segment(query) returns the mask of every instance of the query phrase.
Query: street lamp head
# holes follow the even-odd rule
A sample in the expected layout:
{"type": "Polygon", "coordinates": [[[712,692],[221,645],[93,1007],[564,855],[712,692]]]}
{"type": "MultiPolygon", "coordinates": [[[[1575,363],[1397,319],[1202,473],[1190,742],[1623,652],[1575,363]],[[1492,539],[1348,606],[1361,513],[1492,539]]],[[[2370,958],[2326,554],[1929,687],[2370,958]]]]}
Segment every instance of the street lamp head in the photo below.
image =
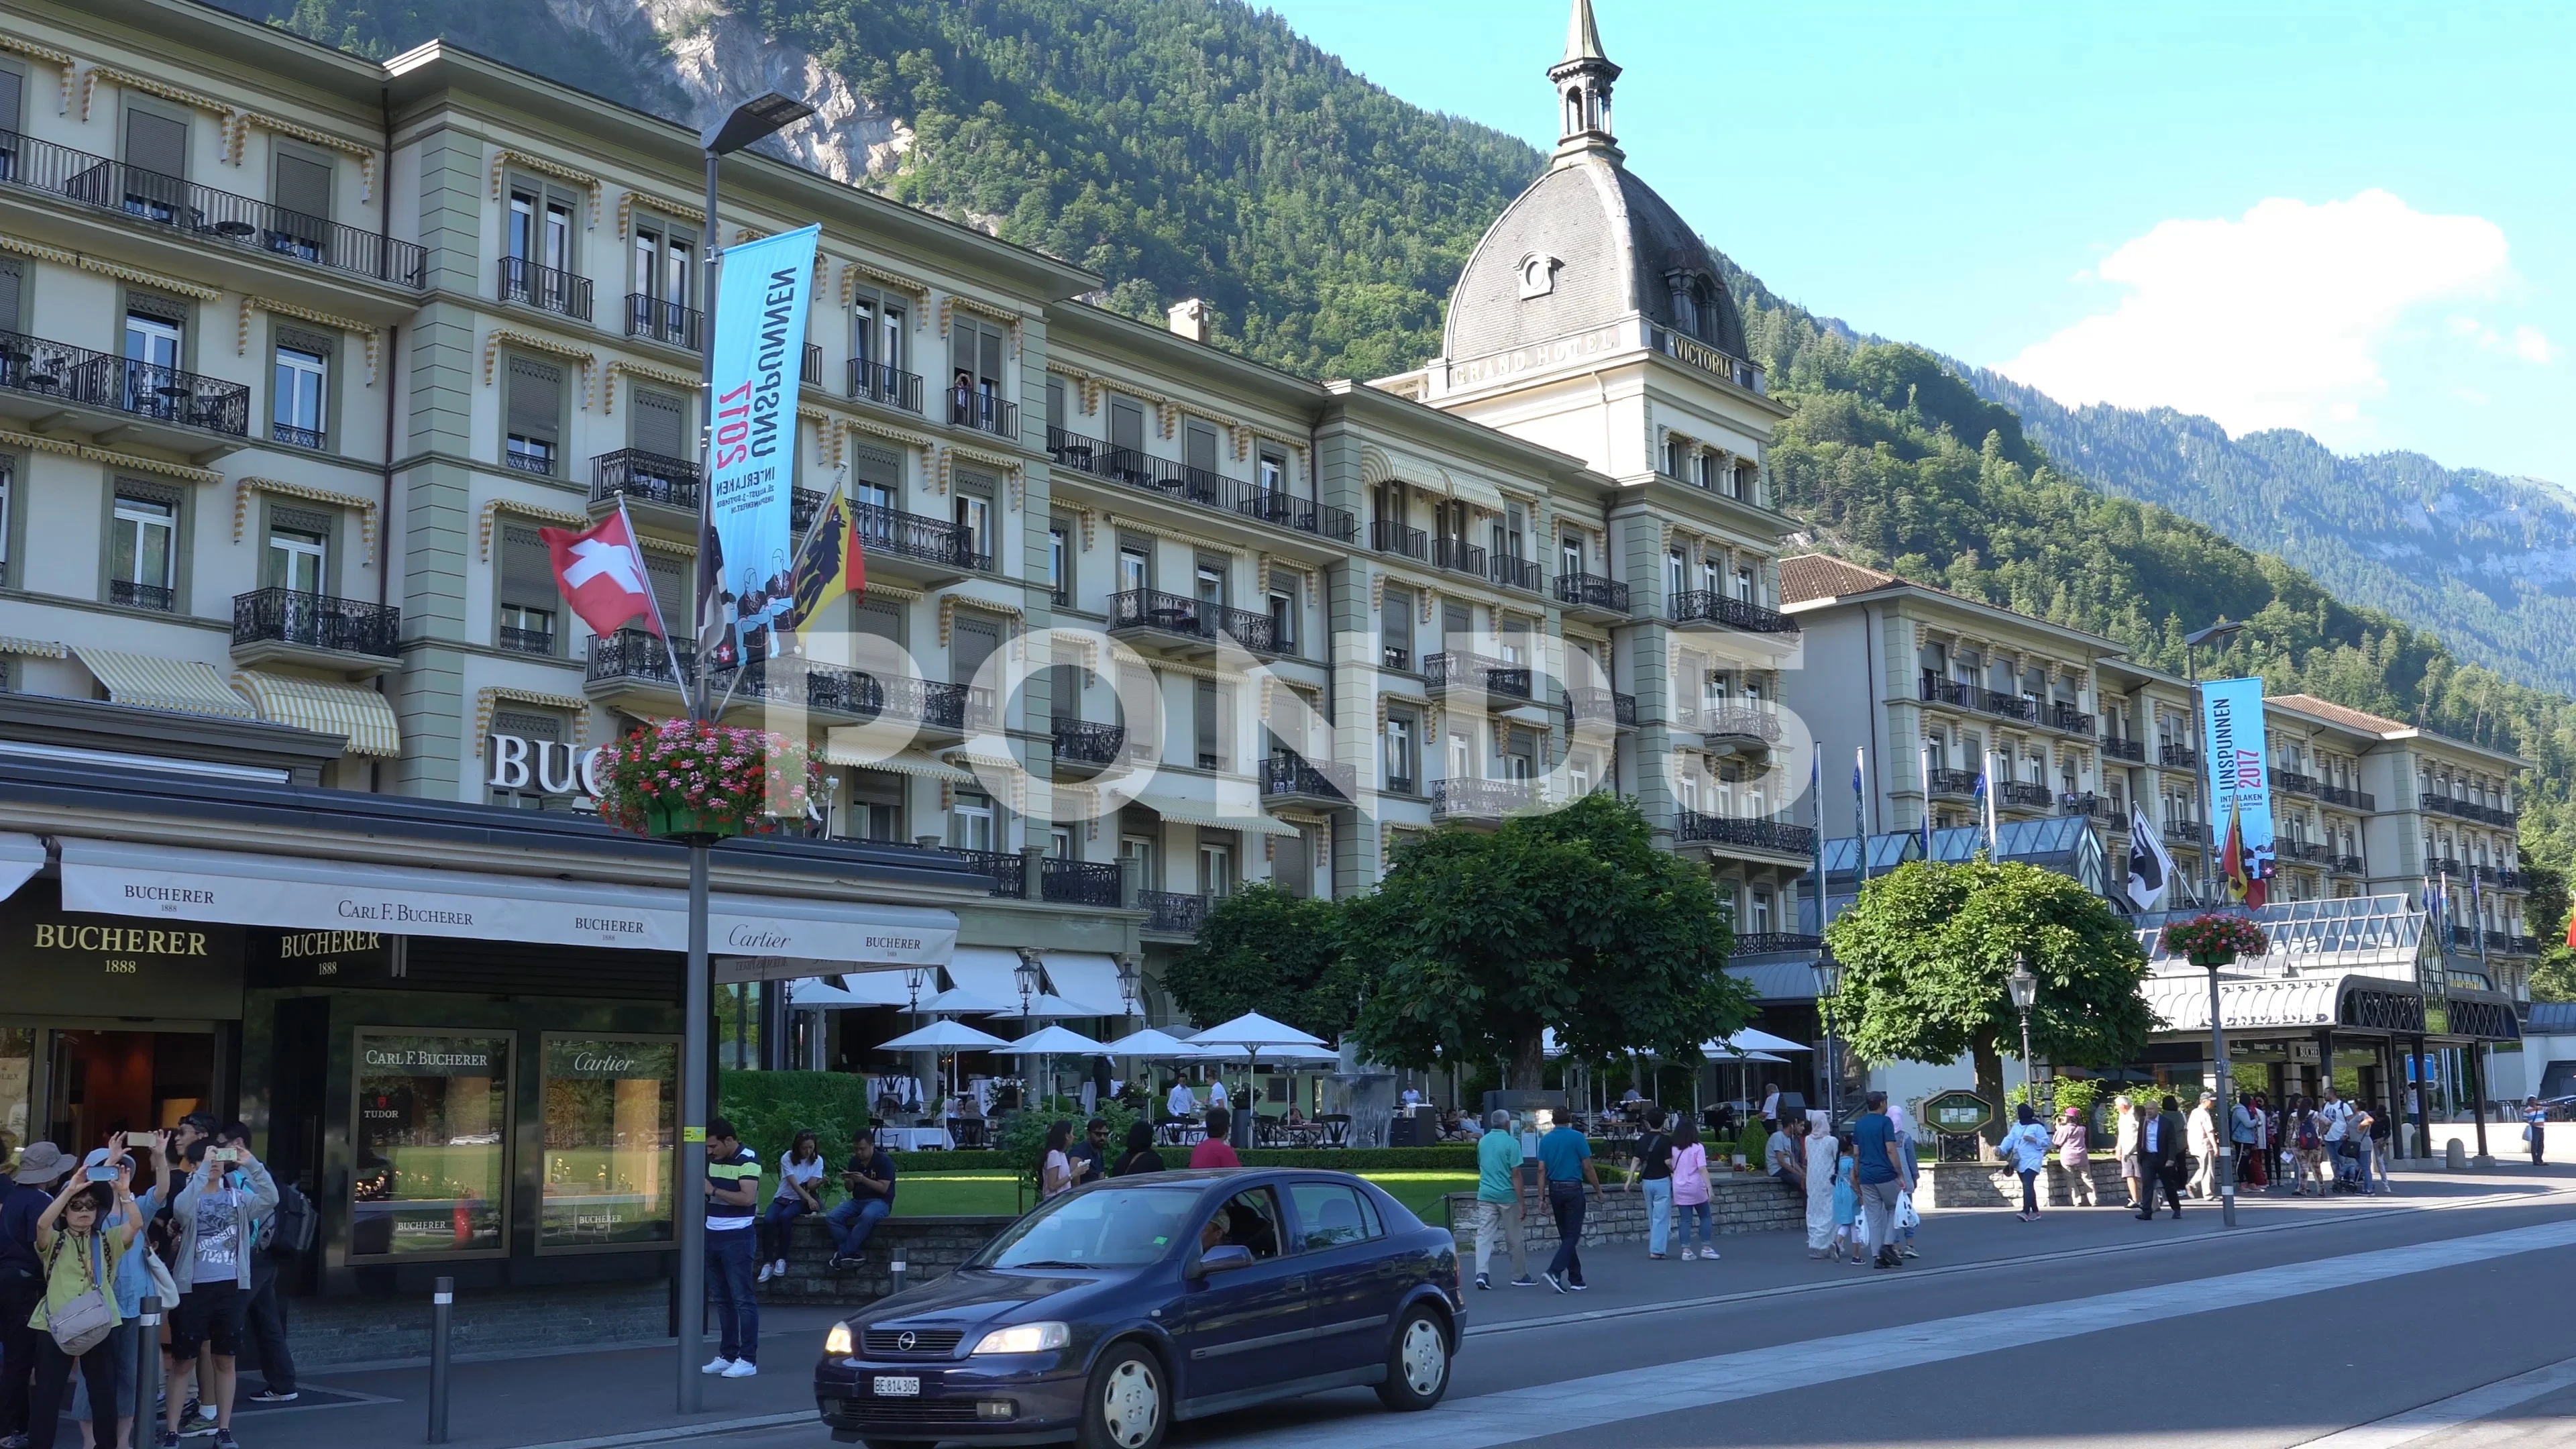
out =
{"type": "Polygon", "coordinates": [[[2186,635],[2186,645],[2195,649],[2201,647],[2223,647],[2226,642],[2245,627],[2243,621],[2230,622],[2223,618],[2209,626],[2186,635]]]}
{"type": "Polygon", "coordinates": [[[1021,1009],[1026,1010],[1029,998],[1038,994],[1038,953],[1030,947],[1022,946],[1020,950],[1020,964],[1011,973],[1011,982],[1020,988],[1021,1009]]]}
{"type": "Polygon", "coordinates": [[[767,136],[814,114],[814,108],[803,101],[772,91],[736,106],[725,118],[702,131],[699,141],[703,150],[712,155],[726,155],[738,151],[767,136]]]}
{"type": "Polygon", "coordinates": [[[2018,1011],[2028,1012],[2035,1002],[2038,981],[2026,963],[2016,969],[2008,979],[2008,985],[2012,1001],[2018,1011]]]}
{"type": "Polygon", "coordinates": [[[1821,953],[1811,967],[1819,999],[1829,999],[1839,994],[1844,969],[1839,961],[1829,951],[1821,953]]]}
{"type": "Polygon", "coordinates": [[[1137,1005],[1140,982],[1139,967],[1134,957],[1121,955],[1117,960],[1117,978],[1123,1001],[1132,1015],[1137,1005]]]}

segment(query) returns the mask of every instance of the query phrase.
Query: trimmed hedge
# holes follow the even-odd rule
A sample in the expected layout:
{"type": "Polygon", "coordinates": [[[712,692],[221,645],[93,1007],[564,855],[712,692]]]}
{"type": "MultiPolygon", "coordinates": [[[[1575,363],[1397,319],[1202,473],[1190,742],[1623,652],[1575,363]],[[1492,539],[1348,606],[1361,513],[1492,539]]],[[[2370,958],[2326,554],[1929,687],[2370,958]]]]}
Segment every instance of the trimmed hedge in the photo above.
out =
{"type": "Polygon", "coordinates": [[[865,1078],[842,1072],[725,1070],[719,1074],[716,1114],[730,1119],[743,1142],[757,1153],[765,1174],[774,1174],[799,1130],[816,1131],[825,1161],[835,1168],[847,1157],[851,1132],[870,1122],[865,1078]]]}

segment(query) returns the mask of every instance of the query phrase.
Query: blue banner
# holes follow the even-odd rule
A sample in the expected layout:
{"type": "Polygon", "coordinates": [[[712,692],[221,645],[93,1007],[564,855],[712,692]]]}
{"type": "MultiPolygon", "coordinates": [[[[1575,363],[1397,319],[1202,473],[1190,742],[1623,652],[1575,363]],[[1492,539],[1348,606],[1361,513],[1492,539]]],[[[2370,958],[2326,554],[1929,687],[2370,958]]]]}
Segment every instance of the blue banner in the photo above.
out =
{"type": "Polygon", "coordinates": [[[2263,681],[2257,677],[2202,682],[2203,735],[2213,814],[2212,837],[2224,844],[2232,824],[2240,839],[2248,875],[2259,882],[2274,873],[2275,841],[2268,775],[2268,754],[2262,702],[2263,681]]]}
{"type": "Polygon", "coordinates": [[[797,439],[796,408],[819,227],[811,226],[723,250],[716,298],[709,422],[712,429],[708,485],[711,538],[707,568],[714,585],[721,657],[746,636],[792,613],[794,565],[791,514],[797,439]]]}

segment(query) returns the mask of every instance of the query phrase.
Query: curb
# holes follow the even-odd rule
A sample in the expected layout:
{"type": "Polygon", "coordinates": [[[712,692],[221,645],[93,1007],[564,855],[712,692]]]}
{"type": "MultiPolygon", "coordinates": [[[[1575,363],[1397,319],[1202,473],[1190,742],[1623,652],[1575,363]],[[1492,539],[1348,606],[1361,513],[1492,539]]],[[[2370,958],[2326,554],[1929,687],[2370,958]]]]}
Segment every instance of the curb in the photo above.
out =
{"type": "Polygon", "coordinates": [[[821,1425],[817,1412],[806,1410],[638,1431],[622,1434],[517,1446],[516,1449],[609,1449],[681,1441],[718,1435],[803,1424],[821,1425]]]}

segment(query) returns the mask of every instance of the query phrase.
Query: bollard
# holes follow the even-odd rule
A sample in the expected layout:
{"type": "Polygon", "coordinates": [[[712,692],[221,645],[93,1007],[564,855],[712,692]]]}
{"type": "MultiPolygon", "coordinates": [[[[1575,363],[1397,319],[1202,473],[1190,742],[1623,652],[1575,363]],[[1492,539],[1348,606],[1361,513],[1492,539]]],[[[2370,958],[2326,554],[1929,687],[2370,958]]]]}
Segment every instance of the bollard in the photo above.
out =
{"type": "Polygon", "coordinates": [[[162,1415],[155,1411],[153,1388],[163,1380],[159,1344],[160,1303],[157,1296],[146,1294],[139,1302],[135,1330],[136,1341],[132,1368],[137,1386],[136,1411],[132,1428],[131,1449],[153,1449],[158,1443],[162,1415]]]}
{"type": "Polygon", "coordinates": [[[448,1402],[450,1374],[450,1342],[454,1281],[452,1277],[442,1276],[435,1279],[431,1351],[427,1442],[435,1444],[448,1442],[448,1402]]]}
{"type": "Polygon", "coordinates": [[[904,1290],[908,1269],[908,1263],[898,1256],[890,1260],[890,1293],[899,1293],[904,1290]]]}

